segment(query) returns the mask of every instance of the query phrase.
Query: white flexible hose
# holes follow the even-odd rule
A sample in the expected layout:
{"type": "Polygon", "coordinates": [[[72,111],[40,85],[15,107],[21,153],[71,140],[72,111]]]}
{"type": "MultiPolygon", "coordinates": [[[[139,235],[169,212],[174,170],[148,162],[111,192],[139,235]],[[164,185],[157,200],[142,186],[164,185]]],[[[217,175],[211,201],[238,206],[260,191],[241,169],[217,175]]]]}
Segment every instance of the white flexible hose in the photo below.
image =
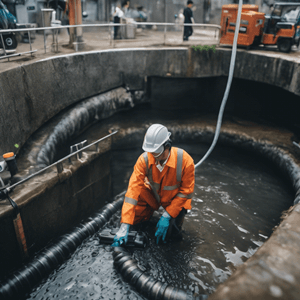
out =
{"type": "Polygon", "coordinates": [[[226,89],[223,98],[220,108],[218,116],[217,124],[215,133],[213,141],[210,147],[206,153],[200,161],[196,164],[195,163],[195,168],[199,167],[211,153],[213,150],[216,144],[219,137],[222,121],[224,111],[228,97],[232,81],[235,63],[237,46],[237,42],[240,25],[241,14],[243,1],[239,0],[238,14],[236,24],[235,32],[232,51],[231,59],[228,78],[226,89]]]}

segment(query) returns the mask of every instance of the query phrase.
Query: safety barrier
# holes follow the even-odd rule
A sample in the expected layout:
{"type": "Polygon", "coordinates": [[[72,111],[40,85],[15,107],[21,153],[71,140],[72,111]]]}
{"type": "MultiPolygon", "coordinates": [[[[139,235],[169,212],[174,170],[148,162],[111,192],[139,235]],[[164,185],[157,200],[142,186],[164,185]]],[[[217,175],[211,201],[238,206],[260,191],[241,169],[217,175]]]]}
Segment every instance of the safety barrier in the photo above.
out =
{"type": "MultiPolygon", "coordinates": [[[[0,57],[0,60],[7,58],[8,60],[12,57],[19,56],[30,53],[31,55],[39,50],[33,50],[32,45],[31,32],[39,31],[43,31],[45,36],[45,31],[52,32],[53,38],[53,44],[56,54],[58,51],[58,35],[59,31],[63,29],[78,28],[108,28],[108,35],[111,47],[114,48],[115,41],[113,38],[113,27],[138,26],[153,26],[164,27],[164,35],[163,44],[166,45],[167,32],[167,28],[172,27],[177,28],[179,27],[183,31],[184,26],[189,26],[201,28],[206,29],[214,30],[214,36],[217,45],[219,42],[219,33],[221,26],[214,24],[202,24],[198,23],[194,24],[163,23],[153,22],[135,22],[137,23],[121,24],[116,24],[112,23],[106,24],[92,24],[70,25],[48,27],[28,28],[10,29],[4,30],[0,30],[0,38],[2,41],[4,56],[0,57]],[[20,53],[12,54],[8,54],[5,48],[3,38],[3,34],[8,33],[18,33],[21,32],[27,32],[29,37],[29,41],[30,51],[20,53]]],[[[72,44],[74,44],[75,52],[77,52],[79,43],[76,41],[72,44]]],[[[44,37],[44,51],[46,54],[46,40],[44,37]]],[[[125,40],[121,40],[124,42],[125,40]]]]}

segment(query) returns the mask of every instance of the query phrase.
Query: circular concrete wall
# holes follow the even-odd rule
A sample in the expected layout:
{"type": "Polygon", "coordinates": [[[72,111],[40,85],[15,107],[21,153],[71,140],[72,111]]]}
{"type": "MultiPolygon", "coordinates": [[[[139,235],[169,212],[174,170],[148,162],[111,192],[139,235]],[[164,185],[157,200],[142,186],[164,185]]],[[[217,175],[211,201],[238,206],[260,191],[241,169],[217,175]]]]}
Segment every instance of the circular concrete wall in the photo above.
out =
{"type": "MultiPolygon", "coordinates": [[[[94,52],[58,57],[13,69],[0,74],[0,83],[2,91],[0,98],[1,136],[3,141],[0,145],[0,153],[13,150],[15,142],[22,146],[30,136],[45,123],[64,109],[80,101],[120,86],[128,86],[130,90],[145,90],[155,107],[160,108],[151,93],[156,83],[151,87],[155,79],[186,78],[210,78],[218,80],[228,74],[230,50],[219,50],[215,53],[209,52],[197,53],[190,49],[176,49],[134,49],[94,52]]],[[[287,214],[284,220],[267,242],[223,284],[209,298],[214,299],[297,299],[299,293],[298,282],[300,278],[300,254],[298,250],[300,245],[300,207],[296,204],[287,214]]],[[[287,61],[271,55],[267,56],[238,52],[234,77],[241,80],[250,80],[279,87],[296,96],[300,95],[300,91],[297,85],[299,63],[295,61],[287,61]]],[[[291,151],[292,134],[288,143],[272,145],[272,134],[256,138],[244,134],[241,126],[238,136],[243,137],[237,143],[234,132],[223,132],[221,139],[234,145],[245,146],[262,145],[257,148],[266,156],[272,156],[279,166],[288,170],[298,196],[299,176],[299,162],[295,157],[297,151],[291,151]]],[[[203,132],[197,126],[191,133],[196,138],[212,133],[214,127],[205,126],[203,132]]],[[[61,184],[72,175],[65,174],[66,178],[52,179],[53,187],[61,184]]],[[[298,103],[296,97],[290,107],[296,111],[298,103]]],[[[213,99],[213,104],[217,107],[221,99],[213,99]]],[[[206,97],[211,97],[216,91],[212,90],[212,94],[208,93],[206,97]]],[[[219,96],[223,91],[217,91],[219,96]]],[[[102,159],[106,160],[104,152],[102,159]]]]}
{"type": "MultiPolygon", "coordinates": [[[[22,146],[33,132],[63,109],[79,101],[126,84],[132,90],[140,90],[145,88],[147,77],[157,76],[161,77],[198,78],[228,76],[231,51],[227,49],[219,49],[214,53],[210,51],[197,52],[192,49],[180,48],[161,49],[157,48],[153,49],[131,49],[111,50],[83,53],[52,58],[25,65],[0,73],[0,117],[1,123],[0,134],[1,138],[0,153],[11,151],[16,143],[22,146]]],[[[296,95],[300,95],[300,88],[297,84],[299,75],[299,62],[293,57],[289,60],[280,58],[273,54],[257,54],[238,50],[234,78],[244,79],[264,83],[282,88],[296,95]]],[[[211,99],[223,94],[221,90],[216,95],[217,89],[212,89],[211,99]]]]}

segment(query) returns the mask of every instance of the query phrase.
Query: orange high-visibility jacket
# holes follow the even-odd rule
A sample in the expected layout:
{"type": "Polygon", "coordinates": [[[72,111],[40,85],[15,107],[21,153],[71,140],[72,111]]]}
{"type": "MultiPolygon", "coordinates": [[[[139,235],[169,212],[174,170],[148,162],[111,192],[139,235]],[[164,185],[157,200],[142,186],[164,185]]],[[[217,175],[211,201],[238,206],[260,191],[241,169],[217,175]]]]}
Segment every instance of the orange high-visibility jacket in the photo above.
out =
{"type": "Polygon", "coordinates": [[[194,189],[195,175],[194,161],[188,153],[180,148],[172,147],[169,158],[162,172],[158,170],[155,164],[155,158],[149,153],[145,152],[139,157],[134,167],[129,183],[128,189],[125,195],[122,211],[121,223],[134,224],[144,221],[149,220],[153,213],[153,211],[158,209],[162,205],[170,215],[171,217],[176,218],[182,209],[191,209],[191,200],[194,189]]]}

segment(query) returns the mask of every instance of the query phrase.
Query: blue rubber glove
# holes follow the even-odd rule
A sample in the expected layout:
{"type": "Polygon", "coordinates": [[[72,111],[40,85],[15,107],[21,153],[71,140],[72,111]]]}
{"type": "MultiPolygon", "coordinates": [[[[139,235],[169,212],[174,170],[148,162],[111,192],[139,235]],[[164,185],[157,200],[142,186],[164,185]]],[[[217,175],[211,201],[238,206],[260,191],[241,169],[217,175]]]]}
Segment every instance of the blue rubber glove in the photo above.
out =
{"type": "Polygon", "coordinates": [[[123,244],[126,244],[128,240],[128,234],[130,226],[130,224],[122,223],[121,224],[120,228],[115,236],[113,241],[114,241],[112,245],[110,246],[114,247],[118,247],[123,244]]]}
{"type": "Polygon", "coordinates": [[[162,238],[162,240],[165,241],[165,239],[169,226],[169,224],[171,217],[168,213],[169,212],[165,211],[156,226],[158,228],[155,234],[155,235],[157,238],[156,242],[158,245],[160,238],[161,236],[162,238]]]}

